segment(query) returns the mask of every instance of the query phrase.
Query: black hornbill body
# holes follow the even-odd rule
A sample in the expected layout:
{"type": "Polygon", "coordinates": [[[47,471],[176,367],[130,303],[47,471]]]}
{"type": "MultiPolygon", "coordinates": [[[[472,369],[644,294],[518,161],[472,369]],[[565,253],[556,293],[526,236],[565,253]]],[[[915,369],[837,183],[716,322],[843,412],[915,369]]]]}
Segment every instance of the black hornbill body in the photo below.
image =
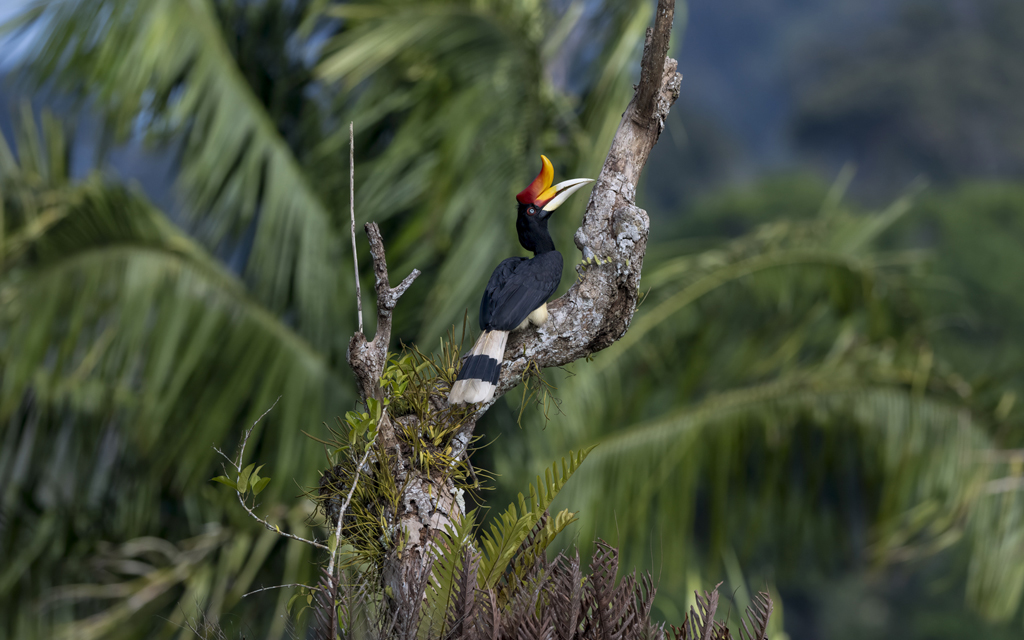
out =
{"type": "Polygon", "coordinates": [[[561,278],[563,263],[561,254],[556,250],[548,229],[548,221],[553,211],[578,189],[593,180],[587,179],[568,180],[553,186],[553,168],[546,156],[542,156],[542,170],[535,180],[517,196],[518,210],[516,225],[520,245],[535,254],[533,258],[513,257],[503,260],[493,272],[482,297],[479,320],[482,333],[464,363],[449,395],[449,404],[488,402],[493,397],[500,374],[500,367],[509,333],[532,324],[539,326],[548,319],[546,301],[556,290],[561,278]]]}

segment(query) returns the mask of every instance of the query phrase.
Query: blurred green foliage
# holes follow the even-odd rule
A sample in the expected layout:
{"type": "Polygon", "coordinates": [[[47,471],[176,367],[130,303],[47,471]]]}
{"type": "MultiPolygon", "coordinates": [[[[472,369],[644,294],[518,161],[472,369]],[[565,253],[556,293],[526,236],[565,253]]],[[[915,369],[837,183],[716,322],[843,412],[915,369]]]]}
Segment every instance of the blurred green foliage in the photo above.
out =
{"type": "MultiPolygon", "coordinates": [[[[71,130],[53,117],[22,112],[14,145],[0,147],[0,637],[190,637],[180,624],[202,617],[273,638],[286,635],[288,589],[241,598],[256,587],[313,580],[311,550],[255,525],[209,478],[220,473],[215,445],[230,456],[243,429],[282,396],[254,433],[250,453],[274,480],[259,496],[259,513],[289,531],[326,538],[302,494],[326,463],[319,445],[299,433],[355,407],[343,353],[355,323],[347,258],[347,122],[356,122],[356,218],[381,221],[395,278],[415,267],[426,272],[397,308],[398,337],[430,345],[472,308],[496,257],[517,253],[511,203],[545,151],[565,176],[595,176],[626,101],[653,5],[644,1],[546,4],[537,0],[330,2],[323,0],[83,0],[41,3],[25,19],[42,30],[25,70],[35,81],[101,113],[106,146],[137,137],[178,156],[182,216],[170,217],[107,171],[70,180],[71,130]],[[572,69],[571,83],[553,81],[553,68],[572,69]]],[[[911,194],[880,211],[863,210],[843,197],[854,174],[845,169],[831,186],[807,175],[781,175],[719,193],[654,220],[643,285],[650,287],[626,339],[565,375],[550,372],[563,413],[529,414],[517,428],[518,390],[492,412],[488,429],[508,431],[485,453],[512,488],[567,450],[599,445],[555,504],[581,510],[579,542],[601,536],[618,542],[626,565],[663,567],[658,612],[677,623],[693,589],[724,578],[738,605],[763,586],[833,594],[810,633],[856,629],[882,637],[962,637],[952,621],[938,630],[935,610],[965,599],[982,617],[1019,628],[1024,569],[1022,458],[1020,416],[1024,188],[984,182],[911,194]],[[879,582],[900,571],[924,573],[916,589],[939,592],[918,617],[905,600],[878,615],[879,582]],[[844,628],[835,607],[855,600],[866,613],[844,628]],[[871,590],[834,580],[867,572],[871,590]]],[[[1018,68],[1009,63],[1021,22],[1014,4],[990,0],[969,39],[950,3],[910,10],[876,53],[823,59],[822,82],[808,82],[798,132],[809,147],[831,137],[867,146],[905,168],[922,141],[864,133],[864,121],[918,134],[951,182],[983,161],[960,153],[961,111],[935,107],[948,94],[930,83],[940,71],[969,89],[980,67],[1009,80],[1000,91],[970,91],[996,114],[1001,167],[1016,166],[1018,68]],[[976,66],[944,64],[968,50],[976,66]]],[[[583,200],[560,208],[554,235],[569,260],[583,200]]],[[[646,180],[687,180],[656,157],[646,180]]],[[[776,599],[778,619],[797,620],[795,604],[776,599]]],[[[673,135],[672,122],[660,145],[702,139],[673,135]]],[[[705,156],[725,163],[709,142],[705,156]]]]}
{"type": "MultiPolygon", "coordinates": [[[[579,2],[556,14],[535,0],[348,3],[272,0],[85,0],[34,4],[14,26],[35,34],[21,75],[100,114],[104,147],[141,137],[178,160],[177,194],[186,212],[172,219],[101,168],[81,182],[69,180],[72,133],[54,118],[44,115],[41,131],[26,106],[15,141],[0,152],[0,265],[0,430],[4,525],[0,546],[0,637],[97,637],[189,636],[182,623],[201,617],[265,629],[267,637],[283,637],[287,589],[243,600],[244,592],[263,585],[309,581],[314,568],[309,548],[262,531],[208,481],[218,473],[217,447],[231,455],[242,429],[281,397],[280,405],[255,429],[247,452],[277,479],[260,494],[258,512],[285,529],[325,537],[310,520],[313,504],[295,496],[315,483],[322,447],[300,433],[352,408],[355,397],[343,355],[355,324],[353,283],[344,259],[348,228],[347,122],[356,122],[358,219],[383,222],[394,273],[424,270],[398,318],[399,337],[436,336],[461,319],[485,282],[493,256],[516,252],[511,198],[533,174],[541,150],[578,175],[595,174],[631,90],[630,79],[653,8],[641,0],[611,3],[588,27],[594,49],[581,58],[571,92],[551,82],[545,69],[584,14],[579,2]]],[[[566,240],[584,203],[577,202],[557,221],[566,240]]]]}
{"type": "MultiPolygon", "coordinates": [[[[496,470],[511,483],[523,481],[516,469],[570,448],[597,446],[563,503],[582,510],[579,540],[616,539],[632,563],[668,567],[658,603],[669,620],[681,618],[685,595],[699,584],[723,580],[743,594],[766,581],[796,596],[811,592],[825,611],[844,591],[821,588],[838,576],[870,568],[865,583],[884,593],[885,575],[928,571],[916,589],[963,597],[988,619],[1005,622],[1020,615],[1021,494],[1019,453],[993,453],[1020,445],[1020,411],[1015,402],[1021,363],[1012,339],[1020,317],[1008,306],[1015,270],[988,279],[985,275],[1019,260],[1024,235],[1007,227],[1024,213],[1019,186],[971,185],[946,193],[907,195],[879,213],[864,212],[840,197],[853,174],[847,169],[832,186],[805,175],[778,176],[701,200],[671,234],[680,238],[653,245],[643,280],[650,288],[626,336],[606,352],[554,379],[563,414],[547,422],[539,415],[524,427],[530,437],[509,432],[496,452],[496,470]],[[984,313],[987,324],[949,323],[954,318],[984,313]],[[963,295],[972,278],[978,278],[971,296],[963,295]]],[[[894,621],[901,613],[890,609],[882,628],[857,627],[882,637],[960,637],[951,625],[948,635],[932,635],[936,626],[894,621]]],[[[842,626],[820,620],[791,627],[809,635],[842,626]]],[[[962,624],[987,625],[961,612],[962,624]]],[[[924,616],[929,599],[914,601],[924,616]]]]}
{"type": "Polygon", "coordinates": [[[793,119],[795,141],[805,149],[839,162],[855,161],[865,167],[864,181],[881,193],[890,192],[922,172],[933,180],[947,185],[958,179],[984,177],[1022,177],[1024,171],[1024,113],[1018,106],[1024,97],[1024,71],[1018,61],[1024,45],[1024,6],[1014,0],[979,0],[967,3],[950,0],[908,0],[891,6],[893,17],[867,37],[851,41],[820,42],[793,64],[796,110],[793,119]]]}
{"type": "MultiPolygon", "coordinates": [[[[895,228],[886,242],[890,245],[923,248],[932,252],[936,284],[924,299],[932,319],[928,333],[962,372],[968,374],[998,402],[1002,393],[1019,389],[1024,382],[1024,296],[1024,186],[1018,183],[968,182],[955,189],[939,189],[924,195],[915,205],[913,214],[895,228]]],[[[1013,446],[1024,444],[1021,434],[1007,433],[1013,446]]]]}

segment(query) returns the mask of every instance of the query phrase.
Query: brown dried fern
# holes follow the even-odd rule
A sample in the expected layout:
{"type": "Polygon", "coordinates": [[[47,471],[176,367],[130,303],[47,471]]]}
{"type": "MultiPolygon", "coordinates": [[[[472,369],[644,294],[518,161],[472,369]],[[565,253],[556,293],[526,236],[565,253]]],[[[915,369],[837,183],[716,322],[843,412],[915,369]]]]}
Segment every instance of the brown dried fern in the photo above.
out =
{"type": "Polygon", "coordinates": [[[696,604],[690,608],[690,612],[684,619],[682,629],[673,628],[676,638],[683,640],[713,640],[715,629],[715,623],[714,618],[719,601],[718,587],[723,583],[719,582],[710,593],[705,591],[703,597],[695,591],[696,604]]]}
{"type": "Polygon", "coordinates": [[[479,604],[477,593],[477,573],[479,568],[480,558],[479,554],[472,546],[467,544],[463,547],[461,557],[461,565],[455,577],[454,586],[456,593],[448,613],[449,638],[477,638],[481,636],[475,631],[478,626],[479,604]]]}
{"type": "Polygon", "coordinates": [[[324,568],[314,596],[315,604],[315,624],[314,637],[318,640],[336,640],[338,633],[338,612],[337,608],[338,598],[338,578],[324,568]]]}
{"type": "Polygon", "coordinates": [[[773,602],[768,592],[759,592],[745,611],[746,616],[740,618],[741,626],[739,634],[741,640],[767,640],[767,630],[770,618],[774,610],[773,602]],[[748,620],[751,624],[753,631],[747,627],[748,620]]]}
{"type": "Polygon", "coordinates": [[[554,624],[558,640],[573,640],[579,636],[580,630],[580,623],[584,616],[583,606],[584,600],[583,577],[578,551],[572,560],[561,553],[552,564],[552,588],[549,601],[553,614],[554,624]]]}

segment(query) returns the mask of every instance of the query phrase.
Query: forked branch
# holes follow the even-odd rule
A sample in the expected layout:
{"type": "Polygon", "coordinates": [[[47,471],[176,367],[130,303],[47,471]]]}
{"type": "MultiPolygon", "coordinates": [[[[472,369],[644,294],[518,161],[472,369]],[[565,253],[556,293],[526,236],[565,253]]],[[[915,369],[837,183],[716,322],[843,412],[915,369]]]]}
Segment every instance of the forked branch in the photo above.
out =
{"type": "MultiPolygon", "coordinates": [[[[622,118],[574,241],[589,267],[581,271],[579,281],[560,298],[548,304],[549,319],[542,327],[513,334],[508,343],[495,399],[519,383],[529,366],[550,367],[564,365],[610,346],[627,331],[637,305],[641,270],[649,231],[648,215],[635,205],[636,187],[643,167],[664,126],[670,107],[678,96],[681,80],[674,60],[666,57],[674,14],[674,0],[659,0],[654,28],[648,30],[638,87],[622,118]]],[[[381,575],[390,592],[393,620],[409,623],[416,615],[423,593],[416,588],[429,573],[433,542],[446,526],[461,520],[466,509],[452,478],[422,469],[399,444],[393,422],[384,411],[374,450],[386,451],[396,486],[402,487],[396,510],[388,515],[387,529],[394,535],[381,575]]],[[[375,276],[378,318],[376,336],[369,342],[360,330],[351,338],[347,355],[364,402],[373,397],[385,405],[379,381],[385,368],[395,305],[420,272],[415,270],[395,288],[390,287],[383,243],[377,224],[366,224],[375,276]]],[[[466,421],[463,417],[448,451],[455,463],[465,460],[476,421],[494,401],[479,406],[475,415],[466,421]]],[[[441,384],[430,402],[435,409],[434,419],[453,420],[441,384]]],[[[401,416],[403,434],[417,434],[422,427],[416,415],[401,416]]]]}
{"type": "Polygon", "coordinates": [[[408,289],[421,272],[416,268],[395,288],[389,287],[389,277],[385,251],[378,224],[371,222],[364,225],[368,237],[375,276],[375,289],[377,300],[377,328],[373,341],[368,341],[362,332],[355,333],[350,341],[347,355],[348,361],[356,376],[362,398],[380,398],[379,380],[384,370],[391,335],[393,311],[399,299],[408,289]]]}

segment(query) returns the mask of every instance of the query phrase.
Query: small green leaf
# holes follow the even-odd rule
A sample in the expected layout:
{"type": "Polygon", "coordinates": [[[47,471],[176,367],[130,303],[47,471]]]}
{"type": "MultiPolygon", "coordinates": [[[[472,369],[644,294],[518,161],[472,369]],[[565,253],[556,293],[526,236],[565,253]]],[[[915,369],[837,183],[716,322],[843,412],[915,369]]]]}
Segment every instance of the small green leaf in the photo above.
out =
{"type": "Polygon", "coordinates": [[[247,491],[249,478],[255,466],[255,463],[250,463],[242,472],[237,481],[236,490],[241,493],[245,493],[247,491]]]}
{"type": "Polygon", "coordinates": [[[263,477],[258,480],[252,487],[253,495],[258,495],[264,490],[271,480],[271,477],[263,477]]]}
{"type": "Polygon", "coordinates": [[[265,465],[261,465],[255,469],[249,477],[247,486],[247,490],[252,490],[261,480],[261,475],[260,477],[259,472],[263,467],[265,465]]]}
{"type": "Polygon", "coordinates": [[[225,476],[218,476],[211,479],[211,481],[215,481],[230,487],[233,489],[236,489],[236,483],[225,476]]]}

